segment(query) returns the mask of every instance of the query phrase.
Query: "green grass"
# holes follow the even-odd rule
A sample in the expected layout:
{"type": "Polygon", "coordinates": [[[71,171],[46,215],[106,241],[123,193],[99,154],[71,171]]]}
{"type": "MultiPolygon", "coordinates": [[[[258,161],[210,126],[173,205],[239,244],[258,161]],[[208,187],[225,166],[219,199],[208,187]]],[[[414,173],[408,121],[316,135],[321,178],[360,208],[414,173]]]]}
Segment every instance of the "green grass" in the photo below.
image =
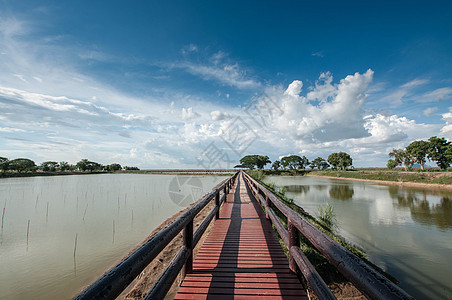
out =
{"type": "Polygon", "coordinates": [[[452,184],[452,176],[431,176],[431,173],[427,172],[411,173],[407,173],[399,171],[371,171],[367,170],[351,171],[341,171],[330,170],[326,171],[318,171],[312,172],[313,175],[328,176],[342,178],[362,179],[382,181],[404,182],[427,183],[452,184]]]}

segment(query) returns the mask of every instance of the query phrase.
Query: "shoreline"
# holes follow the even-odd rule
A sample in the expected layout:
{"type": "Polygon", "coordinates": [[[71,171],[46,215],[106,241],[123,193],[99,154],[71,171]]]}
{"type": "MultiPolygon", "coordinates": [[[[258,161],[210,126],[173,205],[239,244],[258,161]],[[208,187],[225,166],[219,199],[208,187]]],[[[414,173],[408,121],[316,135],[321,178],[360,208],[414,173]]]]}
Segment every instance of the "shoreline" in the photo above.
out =
{"type": "Polygon", "coordinates": [[[405,187],[424,189],[433,189],[452,192],[452,185],[432,183],[425,183],[398,181],[392,181],[378,180],[368,179],[352,178],[332,176],[317,175],[310,173],[303,176],[320,177],[332,179],[336,179],[352,181],[370,182],[375,183],[386,185],[393,185],[405,187]]]}

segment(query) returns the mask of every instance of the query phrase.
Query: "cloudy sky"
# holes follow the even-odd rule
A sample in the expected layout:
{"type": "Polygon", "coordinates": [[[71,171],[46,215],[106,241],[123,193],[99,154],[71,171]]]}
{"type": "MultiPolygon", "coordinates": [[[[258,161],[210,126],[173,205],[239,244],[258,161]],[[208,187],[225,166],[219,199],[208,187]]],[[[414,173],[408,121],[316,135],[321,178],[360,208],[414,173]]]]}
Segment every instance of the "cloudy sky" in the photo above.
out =
{"type": "Polygon", "coordinates": [[[452,2],[448,1],[254,1],[147,1],[48,1],[0,0],[0,156],[11,158],[28,157],[39,163],[48,160],[76,162],[84,157],[105,164],[115,162],[147,168],[212,168],[233,166],[245,154],[266,154],[273,160],[288,154],[304,155],[311,159],[340,151],[350,152],[356,167],[385,166],[389,150],[435,135],[452,139],[452,2]]]}

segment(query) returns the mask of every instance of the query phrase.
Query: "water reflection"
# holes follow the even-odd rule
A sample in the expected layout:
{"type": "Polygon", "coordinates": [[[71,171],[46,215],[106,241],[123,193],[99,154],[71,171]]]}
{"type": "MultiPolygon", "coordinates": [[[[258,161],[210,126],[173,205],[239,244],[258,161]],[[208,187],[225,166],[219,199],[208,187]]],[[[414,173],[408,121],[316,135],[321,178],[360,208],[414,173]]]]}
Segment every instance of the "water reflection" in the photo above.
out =
{"type": "Polygon", "coordinates": [[[354,190],[352,186],[346,185],[335,185],[330,187],[329,193],[330,197],[331,197],[338,200],[342,200],[344,201],[352,199],[352,198],[354,194],[354,190]]]}
{"type": "Polygon", "coordinates": [[[300,193],[301,195],[301,193],[305,194],[309,192],[310,188],[310,186],[306,185],[288,185],[284,187],[287,192],[300,193]]]}
{"type": "Polygon", "coordinates": [[[401,190],[395,186],[388,189],[391,198],[397,200],[396,207],[401,208],[410,208],[411,216],[414,221],[424,225],[434,225],[441,229],[447,229],[452,227],[452,200],[447,196],[441,195],[438,203],[430,203],[427,199],[432,197],[425,191],[401,190]]]}

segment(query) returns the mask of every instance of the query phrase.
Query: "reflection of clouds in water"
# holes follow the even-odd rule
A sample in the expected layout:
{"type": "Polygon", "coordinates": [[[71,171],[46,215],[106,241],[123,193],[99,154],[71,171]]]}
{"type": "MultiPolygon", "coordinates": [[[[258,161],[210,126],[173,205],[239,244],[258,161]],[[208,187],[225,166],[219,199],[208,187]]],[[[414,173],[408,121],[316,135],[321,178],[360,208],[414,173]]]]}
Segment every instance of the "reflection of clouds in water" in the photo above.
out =
{"type": "Polygon", "coordinates": [[[434,225],[441,229],[445,229],[452,228],[452,203],[451,198],[445,195],[439,196],[430,195],[425,191],[402,190],[397,187],[391,187],[388,192],[392,198],[397,201],[394,206],[400,209],[409,209],[412,219],[416,222],[425,225],[434,225]]]}

